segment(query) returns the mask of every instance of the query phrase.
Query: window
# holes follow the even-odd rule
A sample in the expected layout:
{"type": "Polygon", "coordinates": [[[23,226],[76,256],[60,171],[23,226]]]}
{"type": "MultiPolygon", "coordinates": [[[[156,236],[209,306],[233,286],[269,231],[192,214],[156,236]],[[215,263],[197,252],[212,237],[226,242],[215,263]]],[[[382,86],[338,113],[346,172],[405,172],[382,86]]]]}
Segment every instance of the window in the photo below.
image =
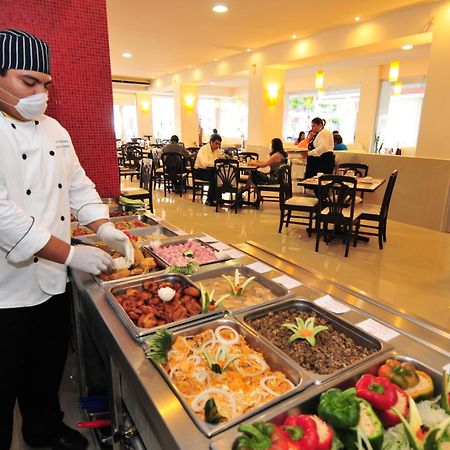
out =
{"type": "Polygon", "coordinates": [[[360,94],[359,89],[342,90],[328,91],[323,94],[322,98],[318,98],[315,91],[311,92],[295,93],[289,94],[285,97],[286,105],[285,103],[284,126],[283,135],[285,139],[295,141],[301,131],[307,132],[310,128],[311,120],[317,116],[326,120],[326,127],[331,131],[338,130],[345,143],[350,143],[354,142],[355,131],[356,127],[356,119],[358,111],[360,94]]]}
{"type": "Polygon", "coordinates": [[[152,100],[153,128],[153,132],[155,139],[169,139],[175,132],[174,100],[173,96],[153,95],[152,100]]]}
{"type": "Polygon", "coordinates": [[[136,99],[135,94],[122,93],[118,92],[114,92],[114,124],[116,139],[120,139],[124,142],[130,141],[134,137],[138,137],[137,126],[136,99]]]}
{"type": "Polygon", "coordinates": [[[421,111],[425,88],[425,82],[421,81],[404,83],[402,87],[402,91],[400,95],[394,95],[392,84],[387,81],[383,81],[380,92],[378,115],[376,130],[376,135],[378,139],[378,148],[383,144],[381,151],[389,151],[404,147],[415,147],[417,143],[418,133],[420,123],[421,111]]]}
{"type": "Polygon", "coordinates": [[[247,135],[248,121],[248,108],[246,102],[240,97],[224,97],[218,98],[200,97],[198,103],[198,112],[200,124],[203,130],[204,137],[208,138],[214,128],[217,128],[222,137],[232,138],[245,139],[247,135]]]}

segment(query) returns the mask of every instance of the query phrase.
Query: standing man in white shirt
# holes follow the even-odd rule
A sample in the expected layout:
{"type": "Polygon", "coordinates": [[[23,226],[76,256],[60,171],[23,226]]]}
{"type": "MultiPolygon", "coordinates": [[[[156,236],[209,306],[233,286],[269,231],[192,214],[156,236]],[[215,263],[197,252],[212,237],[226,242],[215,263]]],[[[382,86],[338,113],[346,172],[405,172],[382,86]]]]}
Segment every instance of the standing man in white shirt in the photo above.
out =
{"type": "Polygon", "coordinates": [[[222,139],[219,134],[212,134],[209,143],[200,148],[195,161],[194,167],[196,170],[196,177],[209,182],[209,186],[206,204],[209,206],[215,206],[216,192],[216,188],[214,164],[215,160],[220,158],[222,154],[221,149],[220,151],[222,139]]]}
{"type": "Polygon", "coordinates": [[[84,450],[89,443],[82,435],[64,424],[58,396],[70,334],[70,297],[66,295],[67,267],[95,274],[107,271],[113,267],[113,260],[108,254],[95,247],[70,245],[70,220],[72,212],[80,223],[89,227],[110,247],[120,252],[129,260],[134,261],[134,249],[125,234],[116,229],[109,219],[108,207],[102,203],[93,183],[86,175],[80,164],[67,131],[55,120],[45,115],[51,78],[49,47],[41,39],[19,30],[0,30],[0,362],[0,450],[8,450],[11,446],[14,407],[17,400],[23,421],[22,432],[25,442],[31,447],[49,447],[54,450],[84,450]]]}
{"type": "Polygon", "coordinates": [[[333,173],[335,162],[335,156],[333,151],[334,145],[334,140],[331,131],[325,128],[326,123],[325,119],[317,117],[311,121],[311,130],[314,134],[308,145],[308,150],[307,164],[305,173],[305,177],[309,178],[316,175],[319,173],[329,174],[333,173]]]}

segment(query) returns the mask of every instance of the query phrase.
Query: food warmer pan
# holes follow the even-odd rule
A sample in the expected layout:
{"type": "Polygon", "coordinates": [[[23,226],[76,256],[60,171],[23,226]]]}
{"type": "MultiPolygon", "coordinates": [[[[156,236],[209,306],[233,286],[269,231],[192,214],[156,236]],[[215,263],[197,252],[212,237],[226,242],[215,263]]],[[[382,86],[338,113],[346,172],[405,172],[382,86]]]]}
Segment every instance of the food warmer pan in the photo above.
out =
{"type": "Polygon", "coordinates": [[[117,300],[114,295],[123,295],[128,288],[136,288],[142,291],[142,286],[145,281],[180,283],[187,286],[198,288],[191,280],[181,274],[165,273],[159,273],[142,276],[137,279],[120,282],[106,288],[106,297],[126,327],[137,341],[140,341],[142,337],[146,336],[160,329],[171,328],[179,328],[184,327],[193,322],[202,322],[211,318],[223,315],[224,311],[220,306],[215,310],[200,314],[195,315],[163,325],[155,326],[151,328],[145,328],[137,326],[131,319],[117,300]]]}
{"type": "MultiPolygon", "coordinates": [[[[290,359],[285,357],[282,352],[275,350],[263,340],[246,327],[241,324],[233,318],[229,317],[210,320],[201,324],[193,324],[190,327],[180,330],[174,332],[174,339],[178,336],[193,336],[201,333],[207,330],[214,330],[218,327],[223,326],[228,326],[244,337],[249,347],[261,353],[269,366],[273,370],[282,372],[290,382],[294,385],[293,389],[268,402],[263,404],[248,412],[229,421],[216,424],[210,424],[198,417],[191,406],[181,393],[161,364],[153,362],[165,380],[174,392],[185,409],[196,425],[206,436],[211,437],[216,435],[261,411],[303,390],[313,384],[313,380],[298,366],[292,363],[290,359]]],[[[149,348],[145,340],[143,344],[144,350],[149,348]]]]}
{"type": "MultiPolygon", "coordinates": [[[[251,292],[252,295],[259,295],[252,290],[252,282],[249,284],[244,292],[244,297],[236,296],[232,296],[224,300],[222,304],[231,314],[245,312],[263,304],[265,305],[287,299],[294,294],[288,289],[280,284],[275,282],[264,275],[255,271],[248,267],[240,264],[230,265],[202,272],[197,272],[190,277],[194,282],[204,284],[204,281],[212,278],[218,278],[224,275],[234,279],[236,269],[240,271],[238,272],[247,279],[251,277],[255,277],[254,282],[258,283],[267,289],[271,291],[272,299],[263,298],[249,299],[245,296],[246,292],[251,292]]],[[[225,293],[231,293],[231,288],[227,285],[227,289],[225,293]]],[[[218,292],[216,287],[217,298],[221,296],[223,292],[218,292]]],[[[223,283],[227,282],[222,278],[223,283]]]]}
{"type": "MultiPolygon", "coordinates": [[[[236,315],[237,319],[267,340],[274,349],[281,350],[279,346],[283,346],[287,351],[292,351],[291,344],[287,345],[287,341],[293,333],[280,323],[280,327],[272,328],[274,323],[278,314],[282,314],[283,323],[295,323],[295,317],[301,313],[305,314],[304,318],[314,316],[331,328],[325,331],[327,337],[320,349],[321,342],[320,332],[316,337],[316,346],[310,346],[305,340],[299,339],[298,341],[296,364],[304,365],[303,369],[318,383],[337,376],[341,373],[393,348],[390,344],[377,339],[339,317],[306,300],[291,299],[285,301],[259,308],[252,311],[236,315]],[[332,349],[335,345],[335,354],[340,355],[341,361],[332,366],[329,363],[334,361],[332,349]],[[342,361],[343,356],[350,352],[349,346],[353,346],[353,356],[349,355],[349,364],[342,361]],[[255,326],[255,321],[265,316],[271,317],[266,323],[255,326]],[[323,367],[317,371],[311,370],[315,363],[314,359],[323,367]],[[361,358],[355,359],[355,354],[361,351],[365,352],[361,358]],[[359,349],[355,344],[367,350],[359,349]],[[287,316],[288,311],[293,313],[287,316]],[[273,339],[278,343],[273,343],[273,339]],[[271,333],[272,329],[275,333],[271,333]],[[271,340],[270,336],[274,336],[271,340]]],[[[314,326],[320,325],[316,319],[314,326]]]]}

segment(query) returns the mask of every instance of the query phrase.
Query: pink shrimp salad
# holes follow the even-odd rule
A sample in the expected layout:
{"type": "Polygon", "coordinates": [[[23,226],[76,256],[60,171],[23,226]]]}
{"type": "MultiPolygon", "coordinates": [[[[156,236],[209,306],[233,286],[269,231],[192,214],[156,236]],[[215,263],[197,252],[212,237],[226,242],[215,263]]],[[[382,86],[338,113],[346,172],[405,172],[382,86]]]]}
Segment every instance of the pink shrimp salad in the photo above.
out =
{"type": "Polygon", "coordinates": [[[157,255],[171,265],[184,266],[193,261],[200,263],[206,263],[217,260],[216,252],[212,249],[203,245],[196,241],[187,241],[185,243],[160,247],[154,250],[157,255]],[[192,251],[193,256],[186,256],[186,251],[192,251]]]}

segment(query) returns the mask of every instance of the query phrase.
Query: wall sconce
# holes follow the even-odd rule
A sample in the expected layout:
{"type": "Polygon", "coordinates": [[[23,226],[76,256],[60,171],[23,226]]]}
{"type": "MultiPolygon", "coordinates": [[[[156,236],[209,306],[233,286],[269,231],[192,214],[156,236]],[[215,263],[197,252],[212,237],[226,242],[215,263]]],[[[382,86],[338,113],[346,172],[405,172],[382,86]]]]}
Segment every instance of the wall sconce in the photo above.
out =
{"type": "Polygon", "coordinates": [[[401,95],[402,91],[402,82],[396,81],[398,82],[395,82],[393,91],[394,95],[401,95]]]}
{"type": "Polygon", "coordinates": [[[389,78],[389,82],[395,82],[398,80],[399,74],[399,61],[393,61],[390,63],[389,78]]]}
{"type": "Polygon", "coordinates": [[[278,95],[279,86],[276,83],[272,83],[267,85],[267,96],[268,104],[271,105],[275,105],[277,101],[278,95]]]}
{"type": "Polygon", "coordinates": [[[148,114],[150,110],[150,102],[148,101],[141,101],[140,105],[141,107],[142,112],[148,114]]]}
{"type": "Polygon", "coordinates": [[[322,99],[324,95],[324,90],[323,88],[319,88],[317,91],[317,97],[318,99],[322,99]]]}
{"type": "Polygon", "coordinates": [[[324,83],[324,72],[320,70],[316,72],[315,79],[315,88],[318,89],[323,89],[324,83]]]}
{"type": "Polygon", "coordinates": [[[194,106],[195,100],[194,96],[190,95],[186,95],[185,97],[184,95],[184,101],[185,109],[188,111],[192,111],[194,106]]]}

